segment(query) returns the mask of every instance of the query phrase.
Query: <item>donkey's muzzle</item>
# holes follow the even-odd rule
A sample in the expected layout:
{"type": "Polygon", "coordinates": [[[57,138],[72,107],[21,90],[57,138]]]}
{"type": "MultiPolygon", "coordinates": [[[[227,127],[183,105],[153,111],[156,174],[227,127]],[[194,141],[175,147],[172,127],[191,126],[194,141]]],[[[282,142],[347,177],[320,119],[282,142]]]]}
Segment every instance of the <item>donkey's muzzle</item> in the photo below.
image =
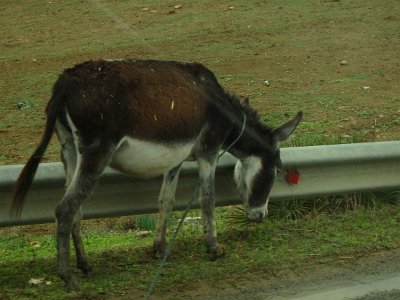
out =
{"type": "Polygon", "coordinates": [[[263,206],[262,208],[250,208],[247,213],[247,220],[253,222],[261,223],[265,219],[266,213],[266,211],[263,206]]]}

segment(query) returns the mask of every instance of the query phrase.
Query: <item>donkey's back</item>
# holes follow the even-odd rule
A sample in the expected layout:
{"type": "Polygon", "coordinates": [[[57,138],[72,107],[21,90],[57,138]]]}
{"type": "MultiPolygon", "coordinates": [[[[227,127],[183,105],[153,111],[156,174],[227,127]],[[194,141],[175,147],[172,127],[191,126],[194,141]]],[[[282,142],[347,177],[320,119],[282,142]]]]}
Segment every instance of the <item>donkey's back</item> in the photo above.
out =
{"type": "Polygon", "coordinates": [[[91,134],[101,131],[116,140],[125,135],[133,136],[140,139],[163,141],[174,140],[189,140],[201,130],[205,119],[208,99],[221,97],[223,92],[212,73],[200,64],[195,64],[159,61],[140,61],[128,60],[126,61],[90,61],[68,69],[60,76],[59,80],[73,87],[65,101],[69,115],[79,129],[84,129],[91,134]]]}

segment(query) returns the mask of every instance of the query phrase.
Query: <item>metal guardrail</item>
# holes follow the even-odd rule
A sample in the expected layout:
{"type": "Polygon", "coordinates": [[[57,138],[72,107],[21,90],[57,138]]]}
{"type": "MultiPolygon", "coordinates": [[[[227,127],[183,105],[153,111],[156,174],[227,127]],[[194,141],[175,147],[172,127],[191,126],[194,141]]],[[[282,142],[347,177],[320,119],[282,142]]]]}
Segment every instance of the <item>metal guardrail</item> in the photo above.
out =
{"type": "MultiPolygon", "coordinates": [[[[282,160],[286,167],[296,168],[300,173],[300,181],[298,185],[288,184],[284,178],[284,172],[280,173],[271,192],[271,200],[281,200],[342,193],[379,190],[400,188],[400,142],[381,142],[377,143],[352,144],[287,148],[281,149],[282,160]]],[[[9,226],[39,223],[53,222],[56,203],[62,198],[64,191],[64,171],[61,163],[45,163],[40,165],[31,189],[28,194],[25,206],[19,220],[9,219],[8,210],[11,199],[11,190],[22,168],[21,165],[0,166],[0,226],[9,226]]],[[[92,218],[157,212],[157,199],[162,181],[162,177],[144,181],[136,180],[108,168],[100,180],[93,195],[84,205],[84,218],[92,218]]],[[[219,162],[216,175],[216,206],[222,206],[241,203],[233,179],[233,172],[235,160],[231,155],[224,155],[219,162]]],[[[197,166],[195,162],[184,163],[177,188],[175,210],[184,209],[188,200],[191,198],[197,182],[197,166]]],[[[199,203],[195,203],[193,207],[199,207],[199,203]]]]}

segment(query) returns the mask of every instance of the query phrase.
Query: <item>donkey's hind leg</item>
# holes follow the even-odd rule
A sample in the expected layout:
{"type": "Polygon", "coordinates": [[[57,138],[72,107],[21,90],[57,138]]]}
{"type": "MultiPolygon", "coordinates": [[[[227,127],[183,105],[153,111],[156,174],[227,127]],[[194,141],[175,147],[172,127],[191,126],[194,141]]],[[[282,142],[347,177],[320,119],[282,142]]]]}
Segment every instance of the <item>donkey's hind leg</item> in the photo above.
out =
{"type": "Polygon", "coordinates": [[[81,207],[76,214],[72,225],[72,230],[71,232],[75,250],[77,262],[77,268],[81,270],[84,277],[85,276],[89,276],[89,275],[92,270],[92,269],[88,262],[84,248],[84,245],[82,240],[81,231],[81,226],[82,214],[81,207]]]}
{"type": "MultiPolygon", "coordinates": [[[[56,133],[61,146],[61,157],[64,167],[66,175],[66,189],[70,185],[77,166],[77,145],[75,145],[74,138],[71,129],[68,130],[58,119],[56,125],[56,133]]],[[[72,231],[71,231],[76,253],[77,263],[77,267],[82,270],[83,274],[87,276],[91,270],[91,268],[87,261],[81,236],[81,224],[82,214],[81,209],[79,209],[74,219],[72,226],[72,231]]]]}
{"type": "Polygon", "coordinates": [[[168,217],[173,207],[174,202],[175,198],[175,193],[181,165],[180,165],[165,173],[161,190],[159,198],[159,214],[157,226],[156,231],[156,237],[154,243],[154,255],[158,258],[163,258],[165,254],[166,248],[166,229],[168,217]]]}
{"type": "Polygon", "coordinates": [[[80,221],[79,209],[84,200],[88,198],[93,190],[96,182],[99,177],[109,163],[115,150],[114,146],[108,145],[102,145],[80,146],[81,153],[78,157],[77,162],[77,166],[74,175],[63,199],[57,206],[56,210],[57,228],[57,268],[59,276],[63,279],[67,290],[72,290],[78,288],[71,275],[70,262],[70,235],[73,234],[75,246],[77,246],[78,262],[82,264],[81,267],[87,271],[90,268],[86,261],[83,250],[82,242],[80,236],[80,232],[78,228],[80,221]]]}

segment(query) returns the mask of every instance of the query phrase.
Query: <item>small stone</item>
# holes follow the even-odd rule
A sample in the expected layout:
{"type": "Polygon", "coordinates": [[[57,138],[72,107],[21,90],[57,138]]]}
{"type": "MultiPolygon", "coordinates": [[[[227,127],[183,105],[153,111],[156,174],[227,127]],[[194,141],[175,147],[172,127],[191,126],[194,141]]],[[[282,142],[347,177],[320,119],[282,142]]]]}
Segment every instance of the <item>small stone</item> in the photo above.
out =
{"type": "Polygon", "coordinates": [[[148,236],[152,234],[152,231],[140,230],[138,230],[134,232],[134,235],[140,237],[144,237],[148,236]]]}
{"type": "Polygon", "coordinates": [[[41,243],[38,241],[32,241],[31,243],[30,241],[30,246],[31,244],[32,248],[36,249],[40,249],[41,247],[41,243]]]}
{"type": "Polygon", "coordinates": [[[32,247],[35,249],[40,249],[41,247],[40,243],[36,244],[35,243],[32,247]]]}
{"type": "Polygon", "coordinates": [[[341,60],[340,63],[340,65],[348,65],[348,61],[346,60],[341,60]]]}
{"type": "Polygon", "coordinates": [[[45,278],[32,278],[27,282],[31,285],[36,285],[43,284],[45,280],[43,279],[45,278]]]}
{"type": "Polygon", "coordinates": [[[179,4],[177,5],[175,5],[174,8],[176,9],[180,9],[184,6],[179,4]]]}
{"type": "Polygon", "coordinates": [[[186,217],[184,220],[184,222],[195,223],[201,221],[201,217],[186,217]]]}

